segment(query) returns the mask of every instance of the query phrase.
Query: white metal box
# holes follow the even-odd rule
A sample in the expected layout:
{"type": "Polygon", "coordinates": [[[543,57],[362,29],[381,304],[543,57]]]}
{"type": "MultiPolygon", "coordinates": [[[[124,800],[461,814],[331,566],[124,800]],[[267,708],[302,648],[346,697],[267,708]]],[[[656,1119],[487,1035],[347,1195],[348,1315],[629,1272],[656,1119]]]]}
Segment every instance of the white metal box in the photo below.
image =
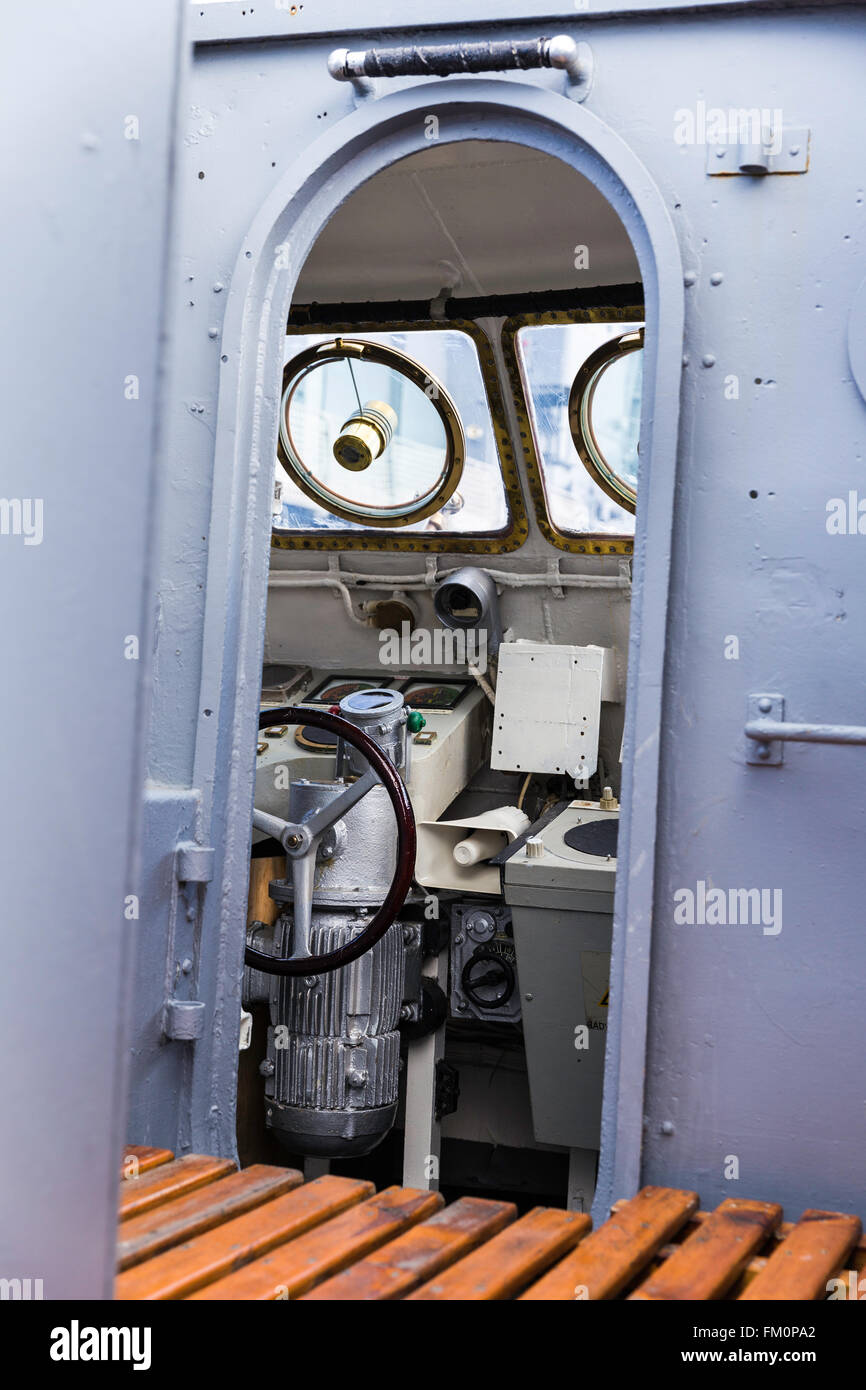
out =
{"type": "Polygon", "coordinates": [[[596,772],[601,701],[616,699],[615,668],[611,649],[594,646],[552,645],[528,640],[500,644],[491,758],[491,768],[513,771],[566,773],[577,779],[587,778],[596,772]]]}

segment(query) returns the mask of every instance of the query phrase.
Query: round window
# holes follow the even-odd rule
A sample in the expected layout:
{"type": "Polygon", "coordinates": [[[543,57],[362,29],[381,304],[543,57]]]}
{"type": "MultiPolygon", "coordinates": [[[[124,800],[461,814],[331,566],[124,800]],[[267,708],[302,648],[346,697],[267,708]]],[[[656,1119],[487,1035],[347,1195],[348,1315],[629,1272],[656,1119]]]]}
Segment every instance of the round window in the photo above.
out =
{"type": "Polygon", "coordinates": [[[336,338],[300,353],[284,369],[277,456],[291,478],[307,496],[342,519],[374,527],[407,526],[435,514],[454,495],[463,470],[466,445],[457,410],[441,384],[418,362],[390,347],[372,342],[336,338]]]}
{"type": "Polygon", "coordinates": [[[577,374],[571,387],[568,409],[571,434],[582,462],[602,490],[623,508],[634,514],[636,507],[639,454],[639,437],[644,329],[622,335],[605,344],[588,358],[577,374]]]}

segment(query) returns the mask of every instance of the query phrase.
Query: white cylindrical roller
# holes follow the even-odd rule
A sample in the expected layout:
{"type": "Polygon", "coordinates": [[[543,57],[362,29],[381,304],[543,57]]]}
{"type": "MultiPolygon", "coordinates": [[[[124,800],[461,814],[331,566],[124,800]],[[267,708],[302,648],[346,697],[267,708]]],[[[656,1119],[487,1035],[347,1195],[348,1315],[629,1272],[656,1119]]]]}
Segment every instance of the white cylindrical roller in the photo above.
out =
{"type": "Polygon", "coordinates": [[[507,837],[502,831],[482,829],[476,831],[457,843],[452,851],[455,862],[464,867],[476,864],[488,860],[504,847],[507,837]]]}

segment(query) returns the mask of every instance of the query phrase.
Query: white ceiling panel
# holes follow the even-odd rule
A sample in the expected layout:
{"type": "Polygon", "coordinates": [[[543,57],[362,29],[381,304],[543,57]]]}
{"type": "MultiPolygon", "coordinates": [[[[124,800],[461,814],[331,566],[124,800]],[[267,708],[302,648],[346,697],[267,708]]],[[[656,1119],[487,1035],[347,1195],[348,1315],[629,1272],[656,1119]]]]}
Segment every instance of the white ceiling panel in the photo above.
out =
{"type": "Polygon", "coordinates": [[[469,141],[430,147],[377,175],[348,200],[325,228],[306,263],[295,296],[295,303],[435,297],[447,286],[461,296],[520,292],[638,281],[639,275],[635,254],[617,216],[591,183],[556,159],[523,147],[499,142],[469,141]],[[575,247],[587,247],[588,267],[575,268],[575,247]]]}

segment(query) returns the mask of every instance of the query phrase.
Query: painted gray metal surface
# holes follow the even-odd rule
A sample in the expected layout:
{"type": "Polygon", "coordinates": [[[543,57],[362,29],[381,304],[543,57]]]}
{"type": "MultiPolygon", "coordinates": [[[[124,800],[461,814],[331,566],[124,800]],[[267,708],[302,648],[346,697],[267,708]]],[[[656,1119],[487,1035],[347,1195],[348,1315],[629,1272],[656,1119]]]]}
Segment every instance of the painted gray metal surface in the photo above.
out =
{"type": "MultiPolygon", "coordinates": [[[[190,1132],[181,1139],[196,1149],[234,1152],[234,1095],[249,832],[254,748],[270,514],[270,481],[277,420],[275,386],[282,364],[282,333],[294,280],[314,238],[331,213],[351,191],[385,164],[424,146],[424,115],[442,113],[444,140],[489,134],[557,153],[597,179],[632,232],[641,261],[649,304],[659,304],[658,273],[651,260],[646,221],[663,250],[664,312],[657,311],[665,360],[658,382],[659,400],[675,400],[679,376],[682,288],[673,233],[663,204],[626,146],[581,107],[559,95],[563,74],[547,74],[548,87],[520,79],[452,80],[423,87],[411,80],[356,110],[355,97],[326,74],[327,44],[291,53],[283,49],[200,50],[191,85],[191,120],[185,135],[179,175],[183,201],[180,237],[185,276],[175,302],[176,368],[167,425],[166,469],[175,502],[164,514],[161,588],[151,744],[151,775],[161,783],[188,780],[202,792],[202,835],[216,850],[216,880],[206,888],[197,977],[211,1016],[192,1054],[190,1132]]],[[[160,1106],[164,1086],[154,1083],[138,1141],[170,1143],[173,1108],[160,1106]]],[[[658,725],[660,630],[646,649],[645,738],[658,725]]],[[[153,931],[139,970],[158,970],[166,941],[153,931]]],[[[670,514],[663,479],[655,492],[662,551],[670,514]]],[[[140,1020],[160,1066],[153,1018],[140,1020]]],[[[671,458],[674,435],[670,426],[662,455],[671,458]]],[[[170,1075],[173,1066],[164,1048],[161,1063],[170,1075]]],[[[651,755],[643,764],[652,778],[651,755]]]]}
{"type": "MultiPolygon", "coordinates": [[[[863,1209],[862,859],[863,805],[858,748],[789,745],[782,768],[747,767],[742,730],[750,692],[783,689],[792,721],[860,724],[866,659],[859,531],[828,532],[827,503],[861,489],[864,406],[848,365],[848,307],[865,273],[859,110],[865,23],[858,9],[689,13],[555,24],[593,46],[596,78],[584,107],[563,96],[561,74],[398,81],[370,102],[327,76],[326,54],[359,25],[355,5],[316,16],[320,40],[230,43],[233,6],[202,6],[215,41],[198,44],[176,147],[177,178],[165,409],[160,418],[160,534],[152,570],[158,589],[142,879],[137,988],[130,1001],[133,1034],[131,1140],[231,1154],[248,859],[282,333],[295,278],[314,237],[341,201],[385,164],[422,146],[425,114],[439,114],[444,141],[487,136],[532,144],[580,168],[608,197],[634,239],[655,339],[648,345],[620,852],[613,976],[599,1209],[647,1180],[698,1187],[705,1204],[735,1194],[863,1209]],[[812,130],[809,173],[793,177],[707,178],[705,148],[674,139],[677,112],[700,103],[782,109],[785,124],[812,130]],[[176,978],[175,843],[191,839],[214,852],[214,879],[199,886],[190,928],[195,956],[181,1003],[204,1001],[207,1016],[198,1041],[166,1041],[159,998],[176,978]],[[676,896],[699,887],[783,893],[783,929],[678,924],[676,896]]],[[[42,1030],[19,982],[32,977],[28,935],[11,934],[7,1057],[27,1031],[29,1066],[3,1072],[9,1145],[3,1193],[14,1203],[5,1252],[57,1280],[49,1292],[104,1292],[112,1260],[112,1190],[123,1100],[124,927],[143,664],[121,662],[124,634],[147,634],[147,518],[175,43],[173,7],[165,0],[142,11],[99,5],[99,32],[59,8],[50,43],[58,57],[53,92],[68,104],[48,139],[39,112],[14,124],[36,142],[32,159],[21,158],[21,207],[36,209],[24,241],[40,272],[38,295],[15,275],[14,398],[36,402],[11,441],[12,460],[44,459],[46,497],[63,517],[62,547],[4,547],[17,648],[6,655],[31,683],[3,712],[9,728],[35,731],[38,694],[61,686],[66,720],[78,737],[39,730],[38,759],[24,736],[4,749],[14,829],[44,823],[45,787],[51,786],[51,852],[32,868],[22,846],[6,871],[8,920],[29,921],[36,892],[61,904],[40,974],[42,1030]],[[155,137],[128,150],[108,136],[130,108],[131,80],[155,137]],[[143,360],[135,421],[108,385],[131,352],[143,360]],[[100,327],[47,389],[46,343],[79,344],[82,322],[100,327]],[[57,441],[75,436],[74,469],[57,441]],[[62,1158],[45,1135],[62,1135],[62,1158]]],[[[447,0],[424,38],[485,38],[483,14],[447,0]]],[[[528,2],[498,33],[525,37],[540,17],[528,2]]],[[[3,492],[36,490],[13,463],[3,492]]],[[[365,11],[364,43],[377,42],[373,10],[365,11]]]]}
{"type": "Polygon", "coordinates": [[[116,1188],[123,1139],[130,948],[148,925],[131,901],[137,893],[143,741],[152,623],[153,454],[160,386],[159,352],[181,13],[177,0],[153,0],[148,6],[93,0],[87,5],[13,6],[4,13],[2,101],[5,128],[3,248],[3,498],[40,500],[43,522],[39,541],[5,529],[0,536],[0,601],[4,672],[0,687],[2,834],[3,967],[0,973],[0,1114],[0,1276],[41,1279],[44,1298],[101,1298],[110,1294],[116,1233],[116,1188]]]}
{"type": "Polygon", "coordinates": [[[821,17],[781,16],[745,25],[713,24],[714,95],[766,91],[753,103],[782,108],[785,123],[810,125],[813,138],[808,175],[755,182],[741,177],[704,183],[682,149],[677,185],[688,286],[678,495],[661,746],[662,788],[659,813],[642,1180],[698,1188],[705,1205],[737,1193],[784,1201],[791,1216],[813,1205],[863,1211],[866,1206],[864,1044],[858,1017],[866,966],[863,926],[863,753],[855,748],[787,746],[782,768],[747,767],[742,732],[749,693],[784,690],[786,720],[863,724],[866,615],[859,601],[864,567],[857,537],[828,532],[828,503],[862,487],[863,405],[852,380],[845,352],[849,305],[864,271],[863,191],[854,140],[837,139],[844,110],[862,104],[863,15],[824,13],[821,17]],[[782,930],[756,925],[684,925],[675,920],[675,895],[699,884],[783,894],[782,930]],[[737,51],[743,64],[737,82],[728,63],[737,51]]]}
{"type": "MultiPolygon", "coordinates": [[[[221,876],[206,892],[207,979],[218,1025],[196,1049],[195,1140],[231,1150],[230,1100],[247,830],[240,808],[249,805],[252,782],[244,750],[253,744],[280,328],[298,267],[323,221],[360,180],[418,144],[418,113],[441,112],[448,139],[469,133],[526,140],[576,163],[610,197],[638,244],[649,315],[686,358],[679,456],[673,444],[677,390],[670,341],[659,351],[660,398],[647,415],[657,434],[639,508],[622,841],[628,872],[620,876],[612,996],[620,998],[619,1026],[611,1028],[600,1204],[648,1179],[697,1184],[706,1202],[737,1191],[805,1200],[862,1206],[859,1166],[864,1110],[856,1066],[839,1069],[839,1054],[859,1055],[852,981],[864,966],[854,854],[860,823],[856,749],[792,749],[779,773],[746,767],[742,748],[745,702],[750,691],[784,686],[793,718],[856,723],[864,647],[861,617],[847,601],[858,568],[857,539],[827,535],[824,502],[857,486],[863,404],[850,381],[846,352],[847,304],[863,277],[856,122],[864,20],[858,10],[703,12],[555,24],[593,45],[596,79],[583,109],[563,98],[556,74],[396,83],[367,103],[326,76],[326,56],[361,20],[303,12],[321,42],[230,43],[241,25],[234,6],[214,6],[203,18],[193,82],[191,119],[183,133],[181,243],[188,278],[178,289],[175,313],[179,346],[166,462],[187,505],[167,518],[152,764],[155,776],[200,786],[221,876]],[[705,147],[675,140],[676,112],[699,105],[781,108],[785,125],[812,130],[809,173],[787,178],[707,178],[705,147]],[[792,918],[778,937],[674,925],[673,893],[701,881],[737,888],[784,886],[792,918]],[[667,611],[667,535],[672,514],[675,604],[667,611]],[[821,1143],[794,1113],[795,1099],[820,1118],[821,1143]],[[740,1155],[740,1188],[724,1177],[724,1158],[740,1155]],[[678,324],[683,269],[687,293],[684,342],[678,324]],[[739,637],[739,660],[725,660],[725,637],[739,637]],[[274,270],[276,247],[286,244],[285,270],[274,270]],[[662,804],[656,817],[656,772],[662,766],[662,804]]],[[[458,5],[441,7],[436,22],[460,40],[485,36],[458,5]]],[[[499,31],[524,36],[540,14],[523,5],[524,21],[499,31]]],[[[376,14],[364,11],[364,43],[376,42],[376,14]]]]}
{"type": "Polygon", "coordinates": [[[514,928],[520,984],[523,994],[523,1025],[535,1137],[538,1142],[593,1150],[597,1144],[600,1126],[605,1035],[585,1008],[584,954],[602,956],[611,950],[611,911],[591,911],[579,894],[569,895],[577,907],[552,907],[544,890],[539,891],[536,905],[513,906],[514,928]]]}
{"type": "MultiPolygon", "coordinates": [[[[170,1000],[181,1005],[204,1002],[197,987],[200,952],[200,903],[205,887],[191,883],[180,884],[176,874],[177,846],[200,835],[200,797],[193,791],[151,787],[145,794],[142,833],[144,852],[139,886],[141,921],[147,925],[137,940],[127,1130],[131,1143],[148,1143],[182,1152],[190,1148],[191,1072],[194,1047],[201,1043],[176,1037],[169,1041],[166,1034],[175,1030],[166,1011],[170,1000]],[[155,1108],[162,1119],[156,1129],[149,1122],[155,1108]]],[[[205,1017],[197,1021],[202,1033],[209,1024],[210,1009],[205,1007],[205,1017]]]]}
{"type": "MultiPolygon", "coordinates": [[[[815,8],[815,0],[662,0],[559,0],[500,0],[493,6],[489,0],[445,1],[432,14],[427,0],[402,0],[398,10],[393,0],[369,0],[361,7],[353,0],[333,0],[328,5],[282,0],[251,6],[247,0],[222,0],[218,3],[189,0],[191,37],[199,45],[277,38],[282,41],[325,35],[373,34],[394,29],[428,36],[460,25],[480,24],[485,31],[515,28],[515,36],[526,37],[529,30],[543,23],[550,33],[558,32],[564,21],[579,21],[582,29],[606,20],[676,17],[686,18],[699,12],[750,11],[778,8],[815,8]]],[[[857,4],[859,0],[839,0],[840,5],[857,4]]]]}

